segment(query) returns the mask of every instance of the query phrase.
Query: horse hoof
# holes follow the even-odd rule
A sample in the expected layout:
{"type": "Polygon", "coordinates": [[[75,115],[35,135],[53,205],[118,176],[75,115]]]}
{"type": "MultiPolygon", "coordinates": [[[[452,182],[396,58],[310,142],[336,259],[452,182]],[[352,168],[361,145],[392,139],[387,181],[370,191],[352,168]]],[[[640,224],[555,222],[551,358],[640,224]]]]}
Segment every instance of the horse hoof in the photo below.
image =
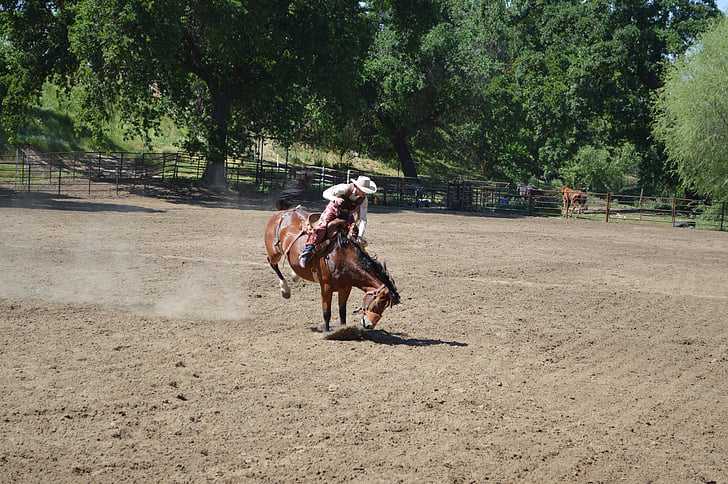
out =
{"type": "Polygon", "coordinates": [[[291,295],[290,288],[284,281],[279,281],[279,286],[281,293],[282,297],[285,299],[289,299],[291,295]]]}

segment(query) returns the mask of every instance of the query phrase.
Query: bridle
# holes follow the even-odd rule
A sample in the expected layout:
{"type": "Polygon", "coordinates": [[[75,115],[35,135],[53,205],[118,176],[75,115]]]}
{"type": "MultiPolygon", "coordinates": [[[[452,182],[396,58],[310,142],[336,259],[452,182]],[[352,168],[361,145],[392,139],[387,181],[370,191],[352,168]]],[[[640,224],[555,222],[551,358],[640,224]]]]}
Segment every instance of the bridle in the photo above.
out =
{"type": "MultiPolygon", "coordinates": [[[[371,296],[371,300],[366,307],[361,308],[363,315],[361,320],[362,326],[366,329],[372,329],[378,322],[381,319],[382,315],[372,311],[372,307],[377,301],[380,295],[388,288],[384,283],[379,288],[368,291],[365,294],[365,300],[367,296],[371,296]]],[[[391,295],[387,299],[385,309],[393,305],[391,295]]]]}

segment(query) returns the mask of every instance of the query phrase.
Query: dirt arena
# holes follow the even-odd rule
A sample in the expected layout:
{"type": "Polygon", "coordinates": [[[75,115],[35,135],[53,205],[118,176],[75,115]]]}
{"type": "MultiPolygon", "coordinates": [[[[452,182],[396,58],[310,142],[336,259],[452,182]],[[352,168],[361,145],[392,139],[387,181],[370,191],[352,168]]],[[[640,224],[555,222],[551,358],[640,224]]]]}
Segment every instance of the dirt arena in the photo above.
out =
{"type": "MultiPolygon", "coordinates": [[[[261,234],[269,212],[260,204],[175,203],[152,198],[130,197],[112,200],[2,201],[0,214],[0,482],[258,481],[477,482],[725,482],[728,477],[728,234],[656,227],[532,218],[506,219],[441,213],[375,212],[370,217],[370,248],[387,261],[404,302],[386,312],[374,341],[326,341],[308,328],[321,321],[318,287],[296,282],[290,301],[281,299],[274,274],[266,264],[261,234]]],[[[361,301],[361,292],[353,292],[349,312],[361,301]]]]}

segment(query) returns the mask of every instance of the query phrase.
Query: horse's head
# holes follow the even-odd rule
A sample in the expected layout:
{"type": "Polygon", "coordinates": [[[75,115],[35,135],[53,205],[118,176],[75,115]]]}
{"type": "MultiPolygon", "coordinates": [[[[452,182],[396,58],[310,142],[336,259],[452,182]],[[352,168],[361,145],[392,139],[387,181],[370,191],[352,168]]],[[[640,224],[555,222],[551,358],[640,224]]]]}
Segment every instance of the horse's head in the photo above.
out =
{"type": "Polygon", "coordinates": [[[400,298],[394,281],[388,272],[385,264],[381,263],[371,256],[362,248],[357,243],[351,244],[357,260],[357,265],[374,279],[378,281],[378,286],[365,293],[362,304],[361,311],[362,315],[361,322],[362,326],[366,329],[373,329],[381,319],[383,313],[386,308],[399,304],[400,298]]]}
{"type": "Polygon", "coordinates": [[[400,302],[399,295],[396,291],[396,287],[393,291],[384,284],[379,288],[365,293],[362,306],[362,313],[361,324],[366,329],[373,329],[380,320],[385,309],[400,302]]]}

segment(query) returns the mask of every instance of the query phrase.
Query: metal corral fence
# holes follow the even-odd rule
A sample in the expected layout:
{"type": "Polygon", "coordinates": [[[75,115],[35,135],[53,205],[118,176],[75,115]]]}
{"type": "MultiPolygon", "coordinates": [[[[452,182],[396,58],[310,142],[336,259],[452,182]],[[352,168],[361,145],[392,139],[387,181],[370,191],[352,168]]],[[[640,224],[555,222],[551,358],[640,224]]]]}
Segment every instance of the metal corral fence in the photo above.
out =
{"type": "Polygon", "coordinates": [[[692,228],[714,230],[728,230],[728,222],[725,215],[728,210],[725,202],[711,203],[705,200],[670,197],[638,196],[607,193],[597,193],[587,192],[587,208],[581,213],[575,215],[580,218],[601,220],[611,223],[648,223],[669,224],[676,227],[692,228]]]}
{"type": "Polygon", "coordinates": [[[0,157],[0,187],[8,188],[18,192],[48,193],[60,195],[111,195],[135,186],[145,186],[155,180],[164,178],[165,174],[169,175],[174,166],[171,162],[179,155],[172,153],[112,153],[90,152],[58,153],[36,153],[21,151],[13,157],[0,157]],[[164,166],[170,160],[170,169],[164,166]]]}
{"type": "MultiPolygon", "coordinates": [[[[461,178],[445,181],[422,177],[417,179],[390,176],[353,170],[338,170],[320,166],[272,162],[253,155],[238,159],[229,159],[226,164],[226,173],[230,187],[240,191],[252,190],[273,193],[293,189],[318,198],[325,188],[338,183],[344,183],[360,175],[371,176],[379,188],[371,198],[372,205],[415,208],[433,208],[506,215],[543,215],[552,216],[561,214],[562,196],[558,190],[544,190],[529,186],[515,186],[506,182],[467,180],[461,178]]],[[[39,192],[60,195],[113,195],[137,187],[145,188],[151,185],[192,182],[202,178],[205,167],[204,157],[182,152],[159,153],[97,152],[41,153],[19,150],[16,155],[0,157],[0,187],[17,192],[39,192]]],[[[575,216],[579,218],[624,223],[659,223],[699,229],[728,230],[726,202],[713,204],[707,201],[672,197],[651,197],[587,192],[587,203],[575,216]]]]}

